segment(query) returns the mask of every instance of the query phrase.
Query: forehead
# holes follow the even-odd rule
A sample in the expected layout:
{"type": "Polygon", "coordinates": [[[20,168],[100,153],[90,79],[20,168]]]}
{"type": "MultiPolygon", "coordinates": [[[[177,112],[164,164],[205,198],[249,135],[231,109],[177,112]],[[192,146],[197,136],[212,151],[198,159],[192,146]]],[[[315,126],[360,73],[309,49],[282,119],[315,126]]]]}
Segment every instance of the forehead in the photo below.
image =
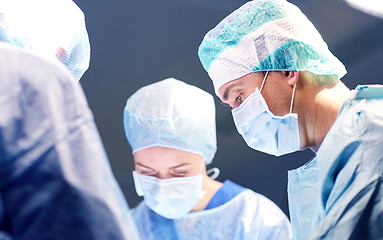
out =
{"type": "Polygon", "coordinates": [[[218,90],[219,98],[223,101],[227,100],[227,99],[229,95],[230,91],[232,91],[241,86],[241,82],[240,79],[237,79],[224,84],[218,90]]]}
{"type": "Polygon", "coordinates": [[[193,166],[200,167],[202,162],[204,161],[203,157],[197,154],[181,150],[164,147],[155,146],[157,147],[152,147],[140,150],[134,153],[134,160],[136,164],[140,164],[153,169],[173,168],[178,166],[187,164],[193,166]]]}
{"type": "Polygon", "coordinates": [[[239,90],[246,89],[248,88],[253,90],[254,87],[257,83],[256,79],[257,80],[262,80],[262,73],[257,72],[253,72],[248,74],[244,76],[226,83],[219,88],[218,91],[219,97],[222,101],[226,101],[228,98],[231,92],[234,92],[239,90]]]}

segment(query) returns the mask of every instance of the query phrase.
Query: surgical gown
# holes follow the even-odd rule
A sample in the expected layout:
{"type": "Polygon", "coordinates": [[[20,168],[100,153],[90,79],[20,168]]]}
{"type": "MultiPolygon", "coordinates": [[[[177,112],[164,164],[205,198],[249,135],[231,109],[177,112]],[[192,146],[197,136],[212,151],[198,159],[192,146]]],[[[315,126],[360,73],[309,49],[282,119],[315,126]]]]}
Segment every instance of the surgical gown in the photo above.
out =
{"type": "Polygon", "coordinates": [[[136,222],[141,238],[147,240],[152,240],[156,239],[167,240],[202,239],[217,240],[228,239],[232,240],[257,239],[280,239],[286,240],[292,237],[290,222],[282,211],[271,201],[265,197],[248,189],[238,190],[241,187],[229,181],[225,181],[223,186],[217,192],[208,205],[208,209],[198,212],[188,214],[184,217],[174,220],[165,218],[157,214],[153,211],[142,201],[137,207],[133,209],[133,216],[136,222]],[[222,199],[227,199],[231,199],[223,203],[222,199]],[[233,190],[238,194],[231,194],[233,190]]]}
{"type": "Polygon", "coordinates": [[[134,223],[120,189],[113,175],[92,115],[80,86],[64,66],[45,60],[5,43],[0,43],[0,238],[27,240],[61,239],[65,240],[76,239],[92,240],[121,239],[138,239],[134,223]]]}
{"type": "Polygon", "coordinates": [[[304,166],[289,173],[289,203],[293,229],[294,239],[383,239],[383,188],[382,184],[383,176],[383,86],[376,85],[360,86],[351,92],[351,96],[343,105],[334,124],[326,136],[319,149],[315,158],[304,166]],[[301,181],[295,181],[298,174],[301,181]]]}

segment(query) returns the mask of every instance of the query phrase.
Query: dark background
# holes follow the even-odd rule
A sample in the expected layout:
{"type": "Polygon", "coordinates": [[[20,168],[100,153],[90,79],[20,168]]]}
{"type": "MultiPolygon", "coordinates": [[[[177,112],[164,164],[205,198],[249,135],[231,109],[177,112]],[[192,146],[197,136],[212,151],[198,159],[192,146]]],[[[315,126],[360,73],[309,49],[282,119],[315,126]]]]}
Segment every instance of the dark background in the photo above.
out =
{"type": "MultiPolygon", "coordinates": [[[[86,94],[115,175],[131,207],[136,206],[140,199],[135,192],[132,176],[133,160],[130,147],[125,137],[122,118],[124,105],[128,97],[143,86],[169,77],[173,77],[206,90],[215,96],[217,116],[217,134],[218,150],[211,166],[219,167],[221,171],[218,181],[229,179],[264,195],[274,201],[288,215],[287,194],[287,171],[299,167],[315,155],[309,149],[278,158],[249,149],[242,138],[235,129],[230,110],[222,105],[214,94],[212,83],[201,65],[197,55],[198,46],[207,32],[226,16],[246,2],[242,0],[91,0],[74,0],[84,12],[92,50],[90,67],[80,81],[86,94]]],[[[297,5],[315,25],[332,51],[346,66],[348,73],[342,80],[350,89],[360,84],[382,83],[383,59],[383,20],[350,8],[346,3],[340,0],[296,0],[291,2],[297,5]]]]}

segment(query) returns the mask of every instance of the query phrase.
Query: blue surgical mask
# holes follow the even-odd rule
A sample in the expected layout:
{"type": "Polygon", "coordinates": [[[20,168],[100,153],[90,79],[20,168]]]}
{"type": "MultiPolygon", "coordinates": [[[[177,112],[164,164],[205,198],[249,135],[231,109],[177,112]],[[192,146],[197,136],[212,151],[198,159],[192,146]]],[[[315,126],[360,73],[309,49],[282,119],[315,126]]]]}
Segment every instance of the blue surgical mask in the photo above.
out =
{"type": "Polygon", "coordinates": [[[173,219],[179,218],[184,216],[191,211],[194,206],[203,196],[205,192],[202,191],[203,175],[199,174],[195,176],[187,177],[177,177],[165,179],[160,179],[152,176],[142,175],[133,170],[133,175],[136,191],[139,196],[143,196],[147,205],[158,214],[166,218],[173,219]]]}
{"type": "MultiPolygon", "coordinates": [[[[256,150],[264,152],[273,155],[278,156],[293,152],[300,150],[300,141],[298,119],[297,114],[292,113],[292,109],[295,90],[295,86],[294,86],[290,108],[290,113],[283,116],[275,116],[269,109],[260,91],[257,87],[254,93],[247,97],[243,103],[238,107],[233,109],[232,112],[233,117],[237,130],[243,137],[248,146],[256,150]]],[[[261,87],[262,89],[268,73],[267,71],[261,87]]]]}

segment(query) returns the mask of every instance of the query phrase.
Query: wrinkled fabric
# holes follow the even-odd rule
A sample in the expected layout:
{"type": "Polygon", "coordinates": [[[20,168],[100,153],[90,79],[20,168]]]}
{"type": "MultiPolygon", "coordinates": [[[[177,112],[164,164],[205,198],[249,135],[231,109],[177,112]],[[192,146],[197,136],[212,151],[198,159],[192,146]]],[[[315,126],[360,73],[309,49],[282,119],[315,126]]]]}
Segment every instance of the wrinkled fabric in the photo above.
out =
{"type": "Polygon", "coordinates": [[[124,109],[124,126],[125,132],[133,153],[140,150],[155,146],[159,146],[186,151],[200,155],[205,159],[206,164],[211,164],[217,149],[216,137],[215,108],[213,96],[206,92],[196,87],[173,78],[169,78],[164,80],[142,87],[129,98],[124,109]]]}
{"type": "Polygon", "coordinates": [[[81,80],[80,79],[89,66],[90,56],[90,45],[85,23],[85,18],[83,13],[79,7],[71,0],[0,0],[0,40],[23,48],[37,55],[48,59],[61,61],[70,71],[77,80],[81,80]]]}
{"type": "Polygon", "coordinates": [[[8,234],[6,232],[0,231],[0,240],[12,240],[12,237],[8,234]]]}
{"type": "Polygon", "coordinates": [[[19,240],[70,239],[137,239],[134,224],[122,193],[113,175],[92,115],[80,86],[63,66],[45,60],[5,43],[0,43],[0,83],[0,206],[4,211],[0,224],[9,223],[8,227],[0,230],[19,240]]]}
{"type": "Polygon", "coordinates": [[[302,12],[294,5],[285,0],[255,0],[248,2],[232,13],[206,34],[199,47],[198,54],[201,62],[213,82],[215,90],[218,96],[218,89],[226,83],[244,76],[252,72],[285,70],[294,71],[309,71],[321,75],[329,75],[333,74],[340,78],[346,74],[345,66],[329,51],[328,47],[317,30],[302,12]]]}
{"type": "Polygon", "coordinates": [[[172,220],[164,218],[152,211],[143,200],[133,211],[133,215],[139,230],[141,238],[146,240],[157,239],[167,240],[202,239],[217,240],[226,239],[237,240],[250,239],[254,240],[259,239],[291,239],[291,229],[289,221],[285,215],[275,204],[265,197],[250,190],[245,190],[229,201],[218,207],[194,213],[190,213],[183,218],[172,220]]]}
{"type": "MultiPolygon", "coordinates": [[[[316,159],[318,167],[318,191],[316,195],[319,201],[319,212],[316,204],[307,207],[306,212],[313,210],[311,216],[314,221],[318,219],[315,229],[309,238],[295,238],[299,239],[383,239],[383,188],[382,184],[383,170],[383,86],[379,85],[372,86],[359,86],[352,92],[352,96],[345,102],[334,124],[326,136],[317,153],[316,159]]],[[[293,230],[300,219],[292,219],[293,230]]]]}
{"type": "Polygon", "coordinates": [[[307,239],[315,228],[319,219],[317,217],[320,211],[320,203],[318,197],[318,191],[319,187],[318,184],[319,176],[316,158],[315,158],[297,169],[288,171],[288,182],[289,210],[293,235],[293,239],[307,239]]]}
{"type": "Polygon", "coordinates": [[[0,196],[0,240],[12,240],[12,237],[6,232],[2,230],[8,228],[7,223],[8,222],[4,221],[5,217],[5,211],[1,197],[1,194],[0,196]]]}

